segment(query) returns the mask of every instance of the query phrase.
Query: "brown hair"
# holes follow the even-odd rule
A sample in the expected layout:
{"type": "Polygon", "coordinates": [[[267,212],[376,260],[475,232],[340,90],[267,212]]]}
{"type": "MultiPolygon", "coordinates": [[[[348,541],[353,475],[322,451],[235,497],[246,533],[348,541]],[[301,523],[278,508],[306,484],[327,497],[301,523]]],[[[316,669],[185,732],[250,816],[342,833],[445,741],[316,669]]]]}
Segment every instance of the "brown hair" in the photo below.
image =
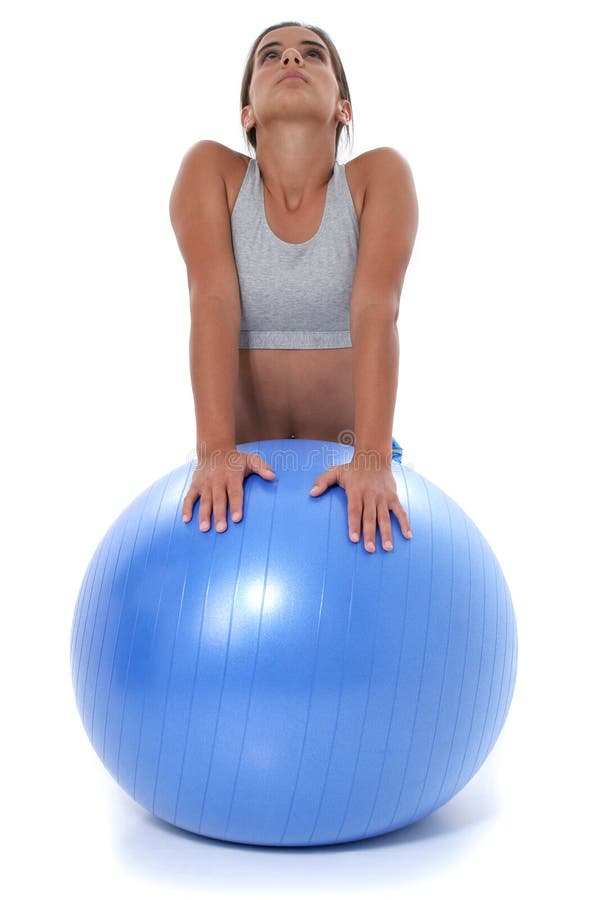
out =
{"type": "MultiPolygon", "coordinates": [[[[285,21],[265,28],[258,36],[250,49],[243,74],[240,99],[242,108],[250,104],[249,95],[249,90],[254,68],[254,56],[259,43],[265,34],[279,28],[289,26],[297,26],[306,28],[318,34],[328,48],[340,92],[340,99],[347,100],[351,103],[350,93],[344,69],[338,52],[329,35],[322,28],[295,21],[285,21]]],[[[247,148],[250,152],[250,145],[255,151],[257,146],[256,135],[256,129],[254,126],[244,133],[247,148]]],[[[335,149],[337,158],[338,146],[342,131],[345,127],[347,143],[350,144],[349,131],[349,125],[338,122],[336,128],[336,140],[335,149]]]]}

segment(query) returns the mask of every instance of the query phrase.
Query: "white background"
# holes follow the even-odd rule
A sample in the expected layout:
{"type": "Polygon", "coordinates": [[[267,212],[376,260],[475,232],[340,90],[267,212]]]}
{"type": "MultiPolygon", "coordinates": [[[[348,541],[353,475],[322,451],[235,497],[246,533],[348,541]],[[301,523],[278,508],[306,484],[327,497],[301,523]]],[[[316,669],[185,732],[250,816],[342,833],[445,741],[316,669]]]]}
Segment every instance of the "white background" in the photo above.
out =
{"type": "Polygon", "coordinates": [[[435,897],[494,897],[567,890],[578,898],[596,897],[598,665],[598,311],[599,177],[597,32],[591,2],[421,2],[212,4],[56,1],[23,3],[2,15],[1,278],[3,626],[1,630],[3,849],[2,878],[15,898],[57,890],[62,897],[164,896],[173,891],[206,897],[263,895],[295,889],[306,896],[435,897]],[[146,485],[191,458],[196,440],[188,358],[189,311],[185,270],[169,221],[167,200],[183,154],[198,139],[210,138],[246,153],[239,115],[239,91],[247,52],[261,29],[289,18],[324,27],[338,47],[350,85],[355,121],[354,147],[341,161],[378,146],[394,146],[411,164],[419,198],[420,226],[401,301],[399,384],[394,432],[404,449],[404,460],[446,491],[475,520],[496,553],[511,589],[519,632],[519,667],[513,704],[498,743],[471,783],[445,807],[412,827],[362,843],[305,850],[271,850],[198,839],[155,819],[127,796],[103,768],[79,721],[68,670],[70,627],[79,587],[92,552],[116,516],[146,485]]]}

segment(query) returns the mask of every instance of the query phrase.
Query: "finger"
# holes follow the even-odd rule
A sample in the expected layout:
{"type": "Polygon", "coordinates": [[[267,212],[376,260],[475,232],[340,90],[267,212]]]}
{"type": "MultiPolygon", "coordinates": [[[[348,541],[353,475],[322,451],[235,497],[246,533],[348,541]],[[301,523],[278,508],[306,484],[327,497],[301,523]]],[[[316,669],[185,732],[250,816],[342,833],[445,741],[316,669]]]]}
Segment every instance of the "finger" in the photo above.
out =
{"type": "Polygon", "coordinates": [[[275,473],[269,464],[257,454],[250,455],[250,469],[254,472],[265,478],[275,478],[275,473]]]}
{"type": "Polygon", "coordinates": [[[350,540],[356,543],[360,540],[361,523],[362,513],[362,503],[359,496],[352,495],[348,497],[348,512],[349,532],[350,540]]]}
{"type": "Polygon", "coordinates": [[[243,514],[243,489],[238,485],[233,486],[228,486],[227,490],[229,505],[230,505],[232,520],[238,523],[241,519],[243,514]]]}
{"type": "Polygon", "coordinates": [[[393,549],[391,522],[387,502],[383,501],[378,504],[377,512],[378,516],[378,522],[381,536],[381,540],[384,550],[389,551],[393,549]]]}
{"type": "Polygon", "coordinates": [[[208,531],[210,528],[210,523],[212,508],[212,492],[210,488],[208,488],[202,493],[201,498],[199,516],[199,527],[201,531],[208,531]]]}
{"type": "Polygon", "coordinates": [[[408,517],[399,500],[396,497],[390,506],[398,519],[403,536],[408,539],[412,538],[412,532],[408,518],[408,517]]]}
{"type": "Polygon", "coordinates": [[[338,468],[337,466],[331,467],[317,477],[312,487],[309,492],[311,496],[317,496],[330,486],[338,482],[338,468]]]}
{"type": "Polygon", "coordinates": [[[216,531],[221,532],[227,529],[227,519],[226,515],[227,505],[227,498],[225,485],[213,486],[213,513],[216,531]]]}
{"type": "Polygon", "coordinates": [[[365,549],[369,552],[375,552],[377,508],[374,496],[367,495],[363,501],[363,527],[364,543],[365,549]]]}
{"type": "Polygon", "coordinates": [[[182,506],[182,517],[184,522],[188,521],[192,518],[194,504],[199,495],[199,491],[194,487],[190,487],[184,499],[182,506]]]}

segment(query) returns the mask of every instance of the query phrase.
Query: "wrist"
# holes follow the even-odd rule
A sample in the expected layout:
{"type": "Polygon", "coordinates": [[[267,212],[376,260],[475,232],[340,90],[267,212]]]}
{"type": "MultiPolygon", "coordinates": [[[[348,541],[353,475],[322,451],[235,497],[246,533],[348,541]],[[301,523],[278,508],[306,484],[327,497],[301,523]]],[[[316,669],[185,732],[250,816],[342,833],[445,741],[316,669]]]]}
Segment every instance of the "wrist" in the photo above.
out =
{"type": "Polygon", "coordinates": [[[202,450],[210,449],[231,448],[236,446],[235,439],[231,434],[227,433],[228,434],[197,436],[196,441],[196,451],[199,452],[202,450]]]}
{"type": "Polygon", "coordinates": [[[196,450],[196,455],[199,462],[206,461],[211,458],[217,458],[222,455],[237,449],[234,440],[223,438],[206,438],[197,441],[196,450]]]}
{"type": "Polygon", "coordinates": [[[354,452],[352,460],[357,467],[368,469],[378,469],[384,466],[391,468],[392,460],[392,448],[391,444],[383,448],[371,445],[367,446],[360,444],[356,444],[354,448],[354,452]]]}

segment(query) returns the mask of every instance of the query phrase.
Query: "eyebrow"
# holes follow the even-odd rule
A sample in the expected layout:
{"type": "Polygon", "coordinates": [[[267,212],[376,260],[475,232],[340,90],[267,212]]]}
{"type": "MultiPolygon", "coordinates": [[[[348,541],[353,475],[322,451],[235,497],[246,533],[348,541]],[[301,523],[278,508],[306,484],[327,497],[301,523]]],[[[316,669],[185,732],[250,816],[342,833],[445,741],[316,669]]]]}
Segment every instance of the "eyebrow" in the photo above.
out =
{"type": "MultiPolygon", "coordinates": [[[[276,41],[271,41],[264,45],[256,52],[257,57],[264,50],[272,46],[283,46],[282,42],[276,41]]],[[[327,48],[322,44],[318,42],[312,40],[308,40],[299,41],[300,45],[313,45],[319,47],[327,53],[327,48]]]]}

